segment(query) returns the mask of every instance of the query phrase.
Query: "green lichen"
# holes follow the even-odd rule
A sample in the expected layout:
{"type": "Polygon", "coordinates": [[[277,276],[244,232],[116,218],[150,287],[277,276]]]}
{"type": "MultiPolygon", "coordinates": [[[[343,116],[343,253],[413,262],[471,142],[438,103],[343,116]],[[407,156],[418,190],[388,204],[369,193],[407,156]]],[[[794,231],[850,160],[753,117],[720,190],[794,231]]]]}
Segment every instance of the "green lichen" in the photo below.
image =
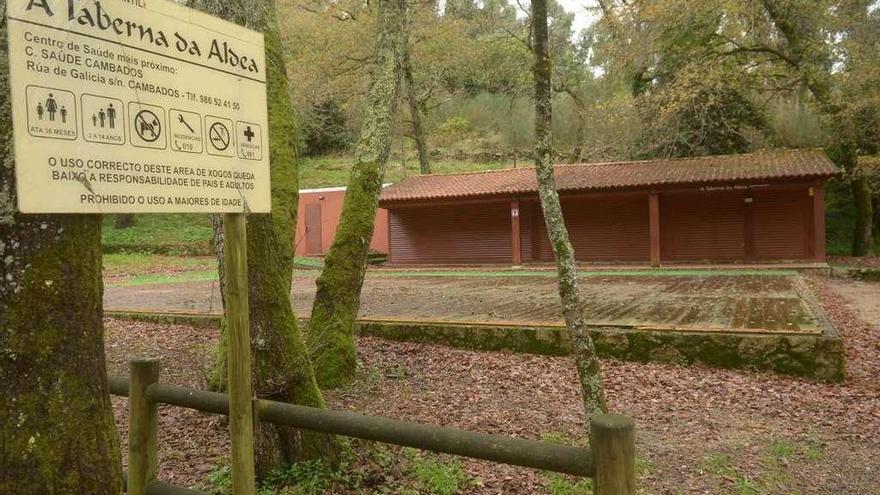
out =
{"type": "Polygon", "coordinates": [[[552,90],[551,85],[552,69],[549,48],[548,19],[548,9],[546,0],[532,0],[532,23],[534,63],[533,70],[535,85],[535,149],[534,154],[539,196],[547,230],[557,267],[559,292],[566,325],[570,333],[570,339],[580,381],[585,412],[588,417],[596,413],[608,412],[602,382],[601,368],[592,339],[586,328],[578,293],[574,251],[569,239],[563,216],[554,176],[552,140],[552,90]]]}
{"type": "Polygon", "coordinates": [[[379,29],[376,47],[376,62],[372,73],[360,138],[355,151],[355,163],[351,172],[338,228],[332,246],[325,259],[325,268],[316,281],[316,292],[308,333],[308,345],[317,373],[318,383],[325,388],[333,388],[347,384],[354,378],[357,360],[354,337],[355,321],[360,304],[360,296],[383,176],[393,136],[394,117],[400,84],[402,50],[406,42],[406,2],[402,0],[385,0],[379,2],[379,29]]]}
{"type": "Polygon", "coordinates": [[[107,388],[103,341],[100,235],[100,217],[93,215],[24,215],[17,213],[16,204],[8,69],[6,22],[0,22],[0,201],[0,246],[4,255],[0,267],[0,382],[3,388],[0,401],[0,493],[31,494],[62,493],[119,494],[121,489],[119,444],[107,388]]]}
{"type": "MultiPolygon", "coordinates": [[[[216,15],[263,32],[265,36],[269,145],[272,212],[267,214],[252,214],[248,216],[247,246],[251,343],[254,393],[261,398],[321,408],[325,407],[324,399],[315,379],[314,369],[289,298],[294,262],[293,244],[295,235],[298,200],[298,172],[296,150],[296,124],[273,0],[240,0],[228,1],[202,0],[198,6],[216,15]]],[[[255,431],[257,476],[263,477],[294,462],[321,458],[334,464],[338,458],[339,446],[333,435],[259,423],[255,431]]],[[[218,352],[218,365],[214,372],[214,384],[222,384],[226,378],[227,333],[222,324],[218,352]]]]}

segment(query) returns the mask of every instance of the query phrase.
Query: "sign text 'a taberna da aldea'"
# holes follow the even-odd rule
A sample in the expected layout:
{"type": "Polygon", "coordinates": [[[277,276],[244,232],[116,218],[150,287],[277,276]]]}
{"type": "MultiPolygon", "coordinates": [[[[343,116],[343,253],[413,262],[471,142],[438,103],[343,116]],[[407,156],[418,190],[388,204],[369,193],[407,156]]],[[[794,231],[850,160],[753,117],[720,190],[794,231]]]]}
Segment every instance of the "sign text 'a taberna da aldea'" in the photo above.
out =
{"type": "Polygon", "coordinates": [[[269,164],[263,35],[165,0],[7,0],[7,15],[17,189],[20,210],[25,213],[200,212],[267,212],[270,208],[269,164]]]}

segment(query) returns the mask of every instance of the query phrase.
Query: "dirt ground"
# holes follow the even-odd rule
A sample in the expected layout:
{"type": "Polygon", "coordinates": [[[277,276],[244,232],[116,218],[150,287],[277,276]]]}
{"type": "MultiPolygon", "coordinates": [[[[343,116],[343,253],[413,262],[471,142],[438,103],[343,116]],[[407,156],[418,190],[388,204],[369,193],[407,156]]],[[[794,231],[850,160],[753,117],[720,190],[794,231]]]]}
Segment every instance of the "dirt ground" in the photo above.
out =
{"type": "MultiPolygon", "coordinates": [[[[602,275],[585,278],[581,285],[582,299],[591,323],[600,324],[672,327],[695,330],[723,330],[754,329],[766,331],[818,332],[819,328],[809,306],[804,301],[804,292],[809,292],[798,275],[712,275],[690,276],[602,275]]],[[[376,271],[369,274],[364,283],[360,314],[361,318],[521,324],[562,324],[555,279],[544,276],[419,276],[415,273],[405,275],[376,271]]],[[[108,287],[105,292],[105,309],[212,312],[220,312],[219,291],[214,281],[108,287]]],[[[315,291],[314,272],[299,272],[295,280],[292,296],[295,311],[301,316],[309,316],[315,291]]]]}
{"type": "MultiPolygon", "coordinates": [[[[637,419],[640,493],[650,494],[815,494],[880,495],[880,319],[878,313],[880,285],[842,280],[817,279],[806,281],[820,299],[830,319],[844,336],[851,377],[842,385],[821,384],[763,373],[751,373],[694,367],[602,361],[611,409],[637,419]]],[[[568,358],[460,351],[436,346],[387,342],[363,337],[358,343],[361,363],[357,384],[326,395],[330,407],[475,430],[538,439],[548,434],[582,443],[584,426],[573,362],[568,358]]],[[[216,331],[107,319],[107,358],[111,372],[125,372],[127,358],[151,355],[164,358],[163,381],[202,388],[209,363],[207,350],[216,339],[216,331]]],[[[183,486],[204,481],[214,466],[224,460],[229,445],[223,424],[215,417],[171,407],[161,407],[161,478],[183,486]]],[[[536,471],[467,460],[462,465],[472,481],[464,493],[493,494],[550,493],[551,477],[536,471]]],[[[117,420],[124,436],[125,401],[114,397],[117,420]]]]}

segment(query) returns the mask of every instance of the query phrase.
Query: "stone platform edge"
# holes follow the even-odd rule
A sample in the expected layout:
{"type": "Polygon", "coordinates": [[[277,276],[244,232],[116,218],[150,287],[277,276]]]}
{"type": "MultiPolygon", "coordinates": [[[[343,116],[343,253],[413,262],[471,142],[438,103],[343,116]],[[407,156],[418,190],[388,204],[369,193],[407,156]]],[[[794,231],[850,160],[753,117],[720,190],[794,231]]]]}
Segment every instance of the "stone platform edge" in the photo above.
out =
{"type": "MultiPolygon", "coordinates": [[[[629,327],[589,326],[599,356],[627,361],[671,363],[683,365],[698,363],[718,368],[768,371],[826,382],[843,382],[846,376],[846,360],[843,344],[837,332],[825,325],[822,334],[749,333],[682,331],[655,331],[629,327]]],[[[443,345],[456,348],[480,351],[501,351],[556,356],[570,355],[569,337],[564,327],[518,326],[445,322],[420,322],[369,320],[358,320],[358,331],[360,335],[395,341],[443,345]]],[[[219,325],[221,315],[164,312],[118,311],[108,309],[104,312],[106,317],[166,324],[182,324],[200,327],[215,327],[219,325]]]]}

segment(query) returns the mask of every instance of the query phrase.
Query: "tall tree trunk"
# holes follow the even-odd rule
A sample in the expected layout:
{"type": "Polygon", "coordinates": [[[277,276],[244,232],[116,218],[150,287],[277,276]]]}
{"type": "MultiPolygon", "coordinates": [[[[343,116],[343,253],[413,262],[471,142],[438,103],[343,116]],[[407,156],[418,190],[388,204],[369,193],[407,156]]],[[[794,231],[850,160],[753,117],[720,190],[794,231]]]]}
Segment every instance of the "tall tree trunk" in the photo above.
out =
{"type": "Polygon", "coordinates": [[[873,230],[872,232],[875,239],[875,246],[880,246],[880,195],[875,190],[872,194],[872,206],[873,226],[873,230]]]}
{"type": "Polygon", "coordinates": [[[431,169],[427,147],[426,138],[423,126],[419,101],[417,96],[412,73],[411,58],[411,47],[408,41],[403,52],[402,62],[403,76],[407,94],[407,98],[412,125],[413,137],[417,147],[420,166],[420,172],[423,174],[431,174],[431,169]]]}
{"type": "Polygon", "coordinates": [[[25,215],[17,213],[12,133],[6,24],[0,20],[0,385],[0,493],[25,495],[62,494],[119,494],[121,490],[121,465],[118,437],[111,408],[105,365],[103,327],[100,231],[102,218],[97,215],[25,215]]]}
{"type": "Polygon", "coordinates": [[[872,202],[871,193],[872,193],[869,182],[863,173],[859,171],[856,176],[852,178],[850,182],[856,208],[856,219],[853,236],[852,254],[855,256],[864,256],[868,255],[872,245],[872,230],[874,222],[873,206],[872,202]]]}
{"type": "Polygon", "coordinates": [[[320,386],[325,388],[340,386],[347,383],[354,377],[356,369],[356,352],[354,338],[355,321],[359,307],[369,245],[373,234],[374,222],[386,164],[392,143],[394,118],[400,85],[402,59],[407,37],[406,0],[380,0],[378,27],[375,55],[376,59],[371,78],[365,116],[346,193],[339,226],[330,250],[325,259],[325,267],[316,282],[317,289],[308,330],[308,342],[320,386]]]}
{"type": "MultiPolygon", "coordinates": [[[[272,212],[268,214],[252,214],[248,216],[247,256],[248,260],[251,344],[253,359],[254,393],[261,398],[323,408],[325,404],[290,300],[294,255],[293,248],[296,226],[298,199],[298,173],[295,144],[296,134],[294,115],[273,0],[251,0],[242,6],[247,14],[226,16],[265,33],[270,142],[269,147],[272,196],[272,212]]],[[[335,463],[338,456],[339,446],[334,436],[259,422],[255,431],[257,476],[262,477],[295,461],[319,458],[335,463]]],[[[221,363],[225,363],[226,331],[221,336],[221,363]]],[[[219,367],[225,374],[225,365],[219,367]]]]}
{"type": "Polygon", "coordinates": [[[535,120],[535,164],[541,204],[557,267],[559,291],[565,322],[569,331],[582,391],[582,398],[588,420],[593,414],[607,412],[600,366],[590,334],[585,322],[577,286],[577,278],[574,251],[569,239],[555,182],[552,146],[551,66],[549,51],[547,12],[547,0],[532,0],[532,31],[534,38],[535,120]]]}
{"type": "Polygon", "coordinates": [[[582,161],[585,145],[586,130],[587,126],[586,119],[586,112],[585,105],[578,100],[574,98],[578,120],[576,141],[573,153],[573,159],[578,162],[582,161]]]}
{"type": "MultiPolygon", "coordinates": [[[[211,214],[213,239],[215,255],[218,265],[218,280],[217,284],[221,305],[221,309],[225,309],[225,256],[224,252],[225,236],[223,228],[223,218],[221,214],[211,214]]],[[[218,385],[222,380],[216,382],[218,385]]]]}
{"type": "Polygon", "coordinates": [[[114,220],[114,229],[126,229],[132,227],[136,225],[136,220],[134,214],[116,214],[114,220]]]}
{"type": "Polygon", "coordinates": [[[852,242],[852,256],[866,256],[870,250],[872,242],[872,234],[874,218],[870,182],[864,170],[859,167],[856,146],[839,141],[826,148],[826,152],[833,161],[844,170],[852,192],[854,204],[856,211],[852,242]]]}

